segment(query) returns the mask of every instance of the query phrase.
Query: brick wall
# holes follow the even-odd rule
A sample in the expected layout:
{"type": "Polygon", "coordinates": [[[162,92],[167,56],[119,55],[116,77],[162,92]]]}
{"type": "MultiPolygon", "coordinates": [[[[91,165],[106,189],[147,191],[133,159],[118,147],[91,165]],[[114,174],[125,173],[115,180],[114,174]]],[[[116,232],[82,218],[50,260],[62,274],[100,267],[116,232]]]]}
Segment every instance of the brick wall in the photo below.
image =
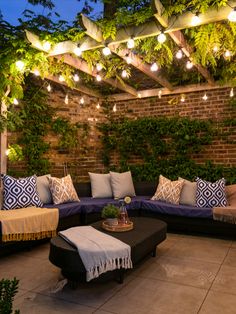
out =
{"type": "MultiPolygon", "coordinates": [[[[95,172],[104,172],[105,170],[102,162],[101,153],[101,145],[99,137],[99,133],[96,127],[97,123],[106,121],[107,117],[102,108],[96,109],[98,99],[94,99],[84,96],[85,102],[82,106],[80,102],[81,95],[74,91],[63,88],[54,86],[53,90],[50,94],[49,103],[56,109],[57,115],[69,118],[73,123],[78,122],[87,122],[90,127],[89,133],[86,142],[86,151],[81,150],[81,146],[71,151],[60,151],[58,148],[58,142],[53,134],[47,135],[47,140],[50,144],[50,148],[48,156],[52,164],[51,174],[55,176],[63,176],[65,173],[65,163],[74,180],[81,181],[88,181],[88,171],[95,172]],[[66,105],[64,101],[67,92],[69,99],[69,104],[66,105]]],[[[160,98],[156,97],[126,101],[116,102],[117,111],[112,113],[112,107],[114,103],[109,104],[111,114],[115,117],[125,116],[131,119],[148,116],[166,116],[170,117],[175,116],[204,119],[212,119],[217,127],[225,118],[236,118],[236,109],[229,105],[229,96],[230,88],[222,88],[222,89],[207,91],[208,101],[202,100],[203,92],[197,92],[185,94],[185,102],[180,102],[180,95],[163,96],[160,98]],[[172,103],[169,101],[174,99],[178,101],[172,103]]],[[[236,166],[236,145],[228,143],[227,140],[217,139],[200,154],[192,156],[199,164],[210,159],[215,163],[222,164],[229,166],[236,166]]],[[[236,140],[236,130],[231,128],[232,134],[230,140],[236,140]]],[[[23,167],[23,163],[15,165],[9,163],[8,168],[23,167]]],[[[13,136],[13,134],[9,134],[9,142],[13,136]]],[[[225,131],[229,130],[225,127],[225,131]]]]}

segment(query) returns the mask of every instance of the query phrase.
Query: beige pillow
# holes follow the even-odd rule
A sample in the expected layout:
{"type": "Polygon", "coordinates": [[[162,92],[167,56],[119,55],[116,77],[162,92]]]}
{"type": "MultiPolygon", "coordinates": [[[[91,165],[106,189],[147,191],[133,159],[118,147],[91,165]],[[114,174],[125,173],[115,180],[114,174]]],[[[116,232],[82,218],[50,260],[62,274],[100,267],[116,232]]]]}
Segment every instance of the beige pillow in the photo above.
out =
{"type": "Polygon", "coordinates": [[[168,179],[161,175],[159,177],[159,183],[157,187],[157,189],[154,196],[150,199],[153,200],[159,200],[168,202],[174,204],[179,204],[180,196],[181,192],[184,182],[184,180],[182,180],[172,181],[168,179]]]}
{"type": "Polygon", "coordinates": [[[196,182],[192,182],[185,179],[179,177],[178,180],[184,180],[183,188],[182,188],[179,202],[180,204],[187,205],[196,206],[196,198],[197,184],[196,182]]]}
{"type": "Polygon", "coordinates": [[[54,201],[52,201],[52,195],[49,186],[49,182],[48,177],[52,176],[49,173],[48,175],[38,176],[37,177],[36,182],[37,186],[37,190],[40,198],[43,204],[50,204],[54,201]]]}
{"type": "Polygon", "coordinates": [[[236,184],[232,185],[225,186],[226,195],[227,199],[228,205],[232,206],[236,206],[236,184]]]}
{"type": "Polygon", "coordinates": [[[89,172],[89,174],[91,185],[92,197],[95,198],[110,198],[114,195],[112,193],[111,182],[111,177],[109,173],[107,174],[101,174],[93,173],[89,172]]]}
{"type": "Polygon", "coordinates": [[[111,181],[111,185],[114,198],[117,199],[123,198],[127,196],[133,197],[134,195],[135,197],[135,191],[132,178],[131,172],[129,171],[123,173],[111,172],[110,170],[111,181]]]}
{"type": "Polygon", "coordinates": [[[79,201],[79,199],[75,189],[70,175],[65,176],[67,177],[60,178],[52,177],[48,177],[50,190],[52,194],[53,202],[55,204],[59,204],[68,202],[79,201]]]}

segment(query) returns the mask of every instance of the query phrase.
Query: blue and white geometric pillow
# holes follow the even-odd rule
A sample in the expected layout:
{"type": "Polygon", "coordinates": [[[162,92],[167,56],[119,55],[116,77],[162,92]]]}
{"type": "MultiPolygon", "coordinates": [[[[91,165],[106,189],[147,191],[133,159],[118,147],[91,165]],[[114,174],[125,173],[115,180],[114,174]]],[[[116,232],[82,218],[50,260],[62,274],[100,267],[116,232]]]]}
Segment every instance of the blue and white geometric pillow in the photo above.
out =
{"type": "Polygon", "coordinates": [[[227,205],[227,201],[225,189],[225,179],[223,178],[213,183],[203,180],[199,178],[196,178],[197,185],[196,200],[196,205],[199,207],[206,207],[210,208],[215,207],[224,207],[227,205]]]}
{"type": "Polygon", "coordinates": [[[5,174],[1,174],[3,185],[3,209],[7,210],[33,206],[42,207],[43,205],[38,194],[37,189],[36,180],[36,176],[33,176],[17,179],[5,174]]]}

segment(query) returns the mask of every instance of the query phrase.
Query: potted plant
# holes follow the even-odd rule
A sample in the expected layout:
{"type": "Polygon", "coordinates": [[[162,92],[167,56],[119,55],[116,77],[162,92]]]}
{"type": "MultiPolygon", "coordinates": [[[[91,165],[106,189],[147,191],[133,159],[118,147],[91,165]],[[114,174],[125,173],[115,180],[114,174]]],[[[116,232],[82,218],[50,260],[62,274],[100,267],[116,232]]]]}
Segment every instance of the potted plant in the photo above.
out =
{"type": "Polygon", "coordinates": [[[117,225],[118,223],[118,219],[120,211],[119,208],[112,204],[109,204],[105,206],[102,211],[102,218],[106,219],[106,222],[110,225],[117,225]]]}

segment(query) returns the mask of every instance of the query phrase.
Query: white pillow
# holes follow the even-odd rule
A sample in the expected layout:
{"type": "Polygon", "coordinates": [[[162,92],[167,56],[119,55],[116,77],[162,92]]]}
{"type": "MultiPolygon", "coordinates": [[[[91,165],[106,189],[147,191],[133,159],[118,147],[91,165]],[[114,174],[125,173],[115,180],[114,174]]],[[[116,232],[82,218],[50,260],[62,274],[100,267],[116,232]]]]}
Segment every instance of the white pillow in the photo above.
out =
{"type": "Polygon", "coordinates": [[[103,174],[93,173],[89,172],[89,174],[91,185],[92,197],[95,198],[111,198],[113,195],[111,185],[111,178],[109,173],[107,174],[103,174]]]}
{"type": "Polygon", "coordinates": [[[49,186],[49,182],[48,177],[52,176],[49,174],[47,175],[45,175],[37,177],[36,183],[37,185],[37,190],[40,198],[43,204],[51,204],[53,203],[52,196],[49,186]]]}
{"type": "Polygon", "coordinates": [[[188,180],[184,179],[183,179],[179,177],[178,180],[184,180],[184,184],[181,192],[180,199],[179,203],[182,204],[187,205],[196,206],[196,198],[197,184],[196,182],[192,182],[188,180]]]}
{"type": "Polygon", "coordinates": [[[131,172],[129,171],[123,173],[111,172],[110,170],[111,180],[111,185],[114,198],[117,199],[123,198],[127,196],[133,197],[134,195],[135,197],[135,192],[132,177],[131,172]]]}

